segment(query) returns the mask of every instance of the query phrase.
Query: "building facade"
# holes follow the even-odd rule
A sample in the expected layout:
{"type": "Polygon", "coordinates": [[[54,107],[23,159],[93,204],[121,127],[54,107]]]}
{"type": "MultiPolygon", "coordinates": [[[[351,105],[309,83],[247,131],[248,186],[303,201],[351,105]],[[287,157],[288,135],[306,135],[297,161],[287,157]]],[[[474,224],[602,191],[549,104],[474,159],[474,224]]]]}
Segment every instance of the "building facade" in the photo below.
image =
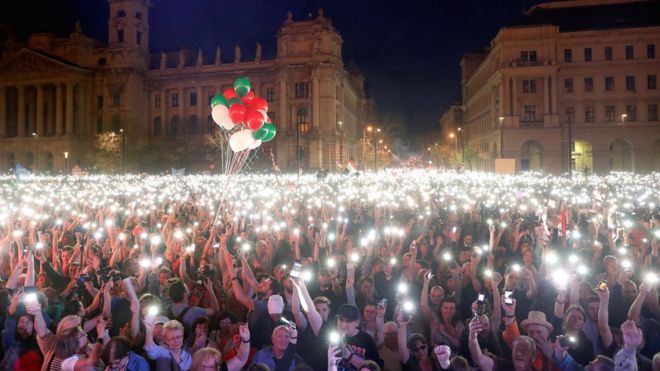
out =
{"type": "Polygon", "coordinates": [[[40,170],[61,170],[65,167],[64,151],[69,153],[69,165],[79,163],[84,167],[97,134],[110,131],[122,134],[127,146],[148,146],[156,142],[196,148],[204,135],[221,129],[212,122],[210,115],[210,97],[231,86],[237,77],[248,76],[256,94],[269,101],[269,114],[278,128],[278,136],[269,144],[281,169],[294,170],[297,166],[299,149],[301,168],[335,170],[339,162],[347,163],[349,158],[357,156],[359,135],[364,122],[371,114],[373,106],[365,95],[363,77],[354,69],[345,69],[342,57],[342,37],[321,10],[315,19],[295,21],[290,13],[277,33],[277,52],[274,58],[262,60],[261,47],[258,43],[252,60],[241,59],[241,49],[237,45],[230,58],[225,58],[219,47],[213,56],[183,50],[174,52],[149,53],[149,0],[109,0],[110,14],[107,43],[84,36],[79,23],[69,37],[57,37],[52,34],[32,34],[24,44],[10,40],[5,44],[0,69],[0,161],[3,171],[17,164],[40,170]]]}
{"type": "Polygon", "coordinates": [[[660,46],[660,3],[652,1],[614,0],[576,0],[540,4],[530,9],[519,19],[501,29],[485,51],[463,55],[461,63],[462,72],[463,126],[469,148],[479,153],[479,159],[473,168],[494,169],[495,159],[516,159],[516,170],[543,170],[553,173],[568,172],[570,163],[574,171],[603,173],[620,170],[641,172],[660,171],[660,122],[657,117],[660,100],[657,79],[660,74],[660,60],[657,53],[660,46]],[[569,129],[573,140],[569,143],[569,129]]]}

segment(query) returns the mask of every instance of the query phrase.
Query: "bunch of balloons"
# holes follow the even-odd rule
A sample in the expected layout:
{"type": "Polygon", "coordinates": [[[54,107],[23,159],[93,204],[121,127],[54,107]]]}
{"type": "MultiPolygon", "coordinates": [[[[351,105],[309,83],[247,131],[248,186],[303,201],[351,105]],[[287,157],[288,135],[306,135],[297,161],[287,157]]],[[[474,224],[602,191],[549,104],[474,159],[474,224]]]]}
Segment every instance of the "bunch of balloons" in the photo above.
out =
{"type": "Polygon", "coordinates": [[[235,82],[233,88],[226,89],[221,95],[214,95],[211,100],[212,116],[214,122],[228,132],[232,132],[229,138],[229,144],[233,152],[255,149],[265,142],[272,140],[276,134],[276,128],[267,115],[268,105],[267,101],[261,97],[257,97],[251,89],[250,81],[244,77],[240,77],[235,82]]]}

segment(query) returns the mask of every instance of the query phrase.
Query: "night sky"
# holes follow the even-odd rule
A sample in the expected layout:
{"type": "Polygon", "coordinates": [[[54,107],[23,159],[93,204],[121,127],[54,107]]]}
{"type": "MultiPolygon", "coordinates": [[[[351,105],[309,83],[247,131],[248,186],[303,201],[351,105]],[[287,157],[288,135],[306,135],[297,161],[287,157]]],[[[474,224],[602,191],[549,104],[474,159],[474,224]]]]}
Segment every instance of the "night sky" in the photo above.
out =
{"type": "MultiPolygon", "coordinates": [[[[333,0],[153,0],[150,15],[150,47],[152,51],[203,48],[207,57],[212,58],[216,44],[223,48],[223,59],[232,60],[234,45],[241,45],[243,59],[253,59],[255,42],[261,42],[263,49],[263,58],[274,57],[276,47],[275,34],[285,19],[287,11],[292,11],[296,20],[307,19],[311,12],[315,18],[320,7],[344,39],[343,55],[345,64],[354,62],[366,77],[368,93],[375,101],[380,117],[404,121],[410,136],[438,129],[438,119],[449,105],[460,100],[460,58],[463,53],[478,50],[488,45],[500,27],[518,17],[525,8],[540,2],[536,0],[439,0],[415,1],[333,0]]],[[[25,40],[30,33],[47,31],[65,35],[72,31],[76,19],[81,19],[83,34],[107,41],[108,3],[104,0],[50,0],[26,1],[0,0],[0,16],[2,24],[12,26],[18,40],[25,40]]]]}

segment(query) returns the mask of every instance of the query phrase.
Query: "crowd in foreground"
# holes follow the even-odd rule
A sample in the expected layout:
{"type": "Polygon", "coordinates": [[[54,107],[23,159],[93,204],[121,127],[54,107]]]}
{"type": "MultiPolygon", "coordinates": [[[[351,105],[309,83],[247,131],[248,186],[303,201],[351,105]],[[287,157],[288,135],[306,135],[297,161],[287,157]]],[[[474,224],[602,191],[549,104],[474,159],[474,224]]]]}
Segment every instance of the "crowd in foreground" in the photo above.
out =
{"type": "Polygon", "coordinates": [[[80,178],[43,177],[24,182],[0,176],[0,325],[2,329],[1,370],[339,370],[601,370],[660,370],[660,310],[658,274],[660,265],[660,175],[617,174],[569,179],[530,173],[516,176],[398,169],[377,174],[331,175],[326,178],[258,175],[165,177],[95,176],[80,178]]]}

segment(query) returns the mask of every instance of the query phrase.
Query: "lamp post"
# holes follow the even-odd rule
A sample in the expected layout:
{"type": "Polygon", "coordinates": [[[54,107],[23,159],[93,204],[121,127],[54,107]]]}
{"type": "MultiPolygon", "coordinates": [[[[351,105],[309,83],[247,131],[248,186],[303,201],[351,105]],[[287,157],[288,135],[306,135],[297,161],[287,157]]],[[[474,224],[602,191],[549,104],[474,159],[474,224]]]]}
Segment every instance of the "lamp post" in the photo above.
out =
{"type": "Polygon", "coordinates": [[[365,171],[367,167],[366,164],[366,131],[368,131],[371,133],[373,129],[371,126],[369,126],[365,129],[367,130],[363,130],[363,135],[362,162],[365,169],[365,171]]]}
{"type": "Polygon", "coordinates": [[[68,182],[68,159],[69,155],[68,151],[66,151],[64,152],[65,164],[65,182],[68,182]]]}
{"type": "Polygon", "coordinates": [[[569,178],[572,178],[573,172],[572,156],[573,148],[573,132],[572,121],[571,119],[567,119],[568,133],[568,168],[569,178]]]}
{"type": "Polygon", "coordinates": [[[300,175],[301,169],[301,159],[300,138],[301,132],[305,133],[309,130],[308,123],[306,122],[299,122],[297,125],[296,147],[297,149],[297,159],[298,175],[300,175]]]}
{"type": "Polygon", "coordinates": [[[381,130],[382,129],[378,128],[373,131],[374,159],[374,172],[376,172],[378,171],[377,162],[377,147],[376,136],[378,132],[379,134],[381,130]]]}
{"type": "Polygon", "coordinates": [[[34,174],[35,176],[38,175],[38,134],[35,132],[33,132],[32,135],[35,139],[35,148],[34,167],[34,174]]]}
{"type": "Polygon", "coordinates": [[[122,175],[126,174],[125,173],[125,132],[123,128],[122,129],[121,127],[120,132],[122,136],[122,175]]]}
{"type": "MultiPolygon", "coordinates": [[[[461,139],[462,155],[462,162],[464,165],[465,161],[465,138],[461,135],[461,139]]],[[[461,134],[462,134],[462,129],[463,128],[459,127],[457,129],[458,134],[456,135],[461,134]]],[[[459,138],[455,139],[458,140],[458,139],[459,138]]]]}
{"type": "Polygon", "coordinates": [[[343,169],[343,123],[342,121],[338,121],[338,129],[340,136],[340,168],[343,169]]]}

